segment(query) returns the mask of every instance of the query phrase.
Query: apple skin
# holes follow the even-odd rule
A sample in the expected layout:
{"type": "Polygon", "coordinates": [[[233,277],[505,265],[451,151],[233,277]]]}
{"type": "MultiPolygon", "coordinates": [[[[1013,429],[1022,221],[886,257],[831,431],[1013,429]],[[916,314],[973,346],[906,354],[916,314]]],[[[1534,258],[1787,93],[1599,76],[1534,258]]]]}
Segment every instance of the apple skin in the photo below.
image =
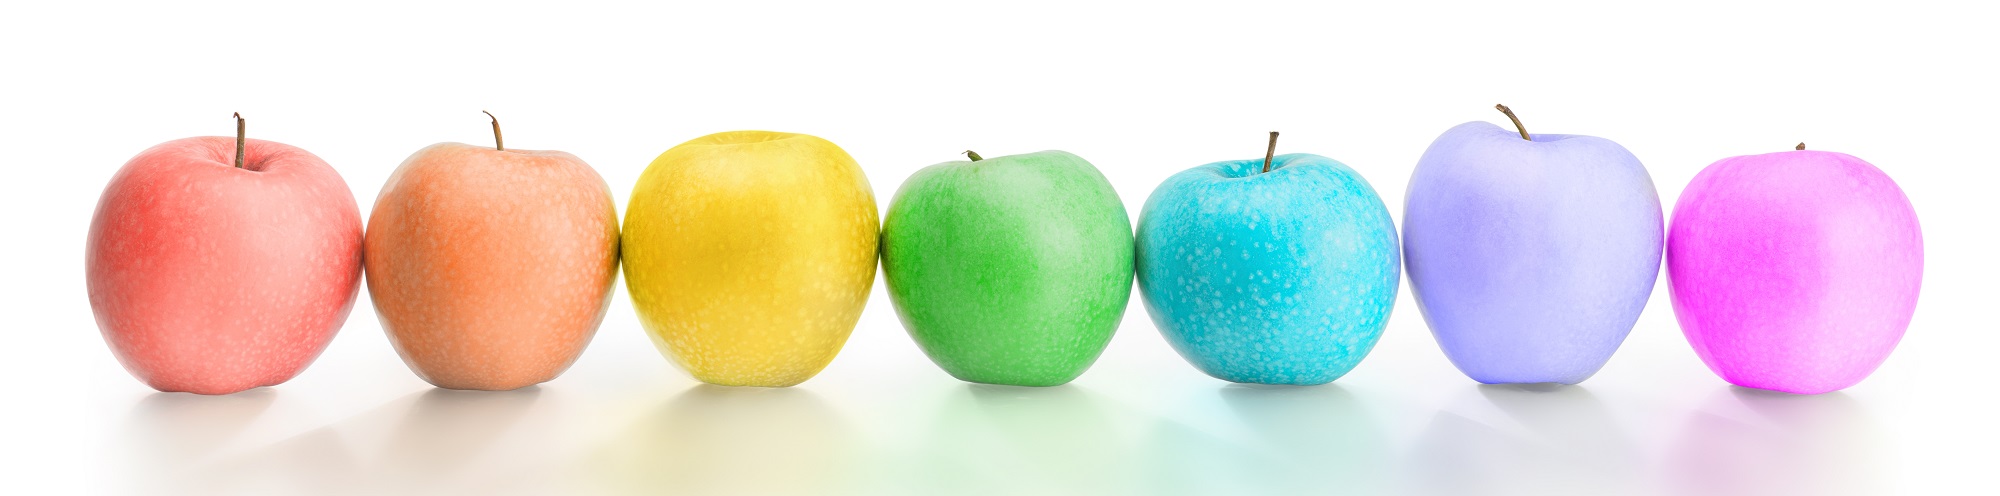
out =
{"type": "Polygon", "coordinates": [[[95,319],[115,358],[138,379],[159,391],[224,394],[283,383],[299,373],[320,355],[350,313],[361,281],[362,236],[360,215],[352,194],[338,173],[321,159],[299,148],[263,140],[245,140],[245,168],[235,168],[235,137],[196,137],[167,142],[143,151],[123,166],[106,186],[92,219],[85,250],[86,283],[95,319]]]}
{"type": "Polygon", "coordinates": [[[1694,178],[1676,203],[1667,250],[1669,291],[1683,333],[1705,365],[1728,382],[1745,387],[1814,395],[1842,389],[1860,382],[1886,360],[1907,329],[1917,304],[1923,269],[1923,240],[1915,210],[1897,184],[1875,166],[1847,154],[1819,151],[1786,151],[1724,159],[1708,166],[1694,178]]]}
{"type": "Polygon", "coordinates": [[[563,151],[506,150],[456,143],[442,143],[423,148],[404,161],[389,178],[372,209],[366,236],[367,285],[380,322],[400,356],[416,375],[436,386],[450,389],[511,390],[552,380],[572,365],[593,337],[607,310],[617,273],[619,233],[615,208],[607,183],[584,161],[563,151]]]}
{"type": "Polygon", "coordinates": [[[955,162],[927,166],[905,181],[892,200],[882,228],[882,269],[888,292],[907,331],[932,360],[955,378],[970,382],[1025,386],[1056,386],[1077,378],[1100,356],[1122,319],[1133,283],[1133,244],[1130,220],[1118,195],[1100,171],[1080,157],[1060,150],[955,162]]]}
{"type": "Polygon", "coordinates": [[[1363,177],[1339,161],[1311,154],[1276,155],[1269,172],[1261,173],[1263,159],[1210,163],[1169,177],[1151,194],[1141,214],[1136,239],[1138,286],[1151,318],[1173,348],[1198,369],[1214,377],[1240,383],[1310,385],[1331,382],[1349,371],[1372,350],[1387,322],[1401,278],[1396,229],[1385,205],[1363,177]]]}
{"type": "Polygon", "coordinates": [[[714,133],[676,146],[657,157],[642,174],[631,195],[623,236],[624,271],[634,307],[644,327],[662,353],[699,380],[717,385],[777,387],[796,385],[816,375],[838,354],[860,317],[875,276],[880,223],[873,193],[862,170],[846,152],[826,140],[809,135],[760,131],[714,133]]]}
{"type": "Polygon", "coordinates": [[[1446,131],[1426,150],[1411,178],[1405,200],[1404,247],[1412,289],[1425,320],[1446,356],[1463,373],[1480,383],[1580,383],[1601,369],[1633,328],[1657,281],[1664,237],[1661,204],[1647,170],[1629,151],[1609,140],[1589,136],[1534,134],[1533,141],[1488,122],[1469,122],[1446,131]]]}

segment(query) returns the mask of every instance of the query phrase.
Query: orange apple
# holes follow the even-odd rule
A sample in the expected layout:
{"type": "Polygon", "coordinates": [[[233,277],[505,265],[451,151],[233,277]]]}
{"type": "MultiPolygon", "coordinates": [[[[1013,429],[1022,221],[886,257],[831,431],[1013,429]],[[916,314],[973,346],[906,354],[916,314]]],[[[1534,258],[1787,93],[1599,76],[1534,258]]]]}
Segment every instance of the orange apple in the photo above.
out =
{"type": "Polygon", "coordinates": [[[574,362],[591,339],[606,312],[619,260],[619,231],[614,204],[605,181],[581,159],[561,151],[505,150],[495,119],[495,147],[440,142],[414,153],[393,173],[375,203],[365,236],[367,287],[381,322],[398,353],[419,377],[441,388],[507,391],[555,379],[574,362]]]}

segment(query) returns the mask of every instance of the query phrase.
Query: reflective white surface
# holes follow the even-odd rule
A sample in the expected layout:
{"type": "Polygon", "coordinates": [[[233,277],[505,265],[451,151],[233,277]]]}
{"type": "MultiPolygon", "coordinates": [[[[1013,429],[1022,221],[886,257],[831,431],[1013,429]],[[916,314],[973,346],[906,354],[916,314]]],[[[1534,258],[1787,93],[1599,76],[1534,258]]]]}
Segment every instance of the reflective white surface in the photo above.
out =
{"type": "MultiPolygon", "coordinates": [[[[379,349],[369,371],[329,360],[292,384],[221,397],[145,392],[122,376],[103,377],[103,409],[105,438],[89,463],[93,473],[122,474],[100,481],[109,493],[328,493],[879,494],[1241,494],[1877,494],[1911,486],[1898,462],[1910,459],[1898,439],[1923,430],[1885,405],[1900,396],[1870,382],[1848,392],[1803,396],[1730,387],[1691,362],[1650,373],[1638,365],[1612,368],[1584,385],[1478,385],[1456,374],[1439,355],[1421,360],[1439,369],[1412,375],[1380,362],[1326,387],[1283,387],[1231,384],[1201,376],[1175,356],[1139,315],[1130,315],[1111,353],[1079,382],[1051,389],[958,383],[925,362],[882,307],[872,305],[850,351],[818,378],[788,390],[696,385],[654,354],[635,327],[607,326],[582,365],[555,382],[509,393],[429,389],[379,349]],[[378,376],[376,386],[343,381],[337,374],[378,376]]],[[[1436,352],[1423,328],[1400,323],[1371,360],[1401,360],[1436,352]]],[[[1632,346],[1670,345],[1680,338],[1651,318],[1632,346]]],[[[342,340],[381,345],[379,334],[342,340]]]]}
{"type": "Polygon", "coordinates": [[[326,424],[275,420],[289,398],[269,390],[230,398],[153,394],[135,404],[97,470],[125,475],[108,488],[137,493],[341,493],[378,492],[767,494],[772,493],[973,493],[1182,494],[1250,493],[1625,494],[1879,494],[1896,485],[1892,444],[1861,402],[1842,394],[1802,398],[1719,386],[1667,430],[1667,443],[1649,446],[1628,430],[1635,428],[1584,387],[1465,386],[1453,393],[1448,407],[1434,411],[1371,412],[1366,399],[1339,386],[1308,388],[1220,387],[1190,394],[1179,413],[1145,411],[1081,386],[1028,389],[953,384],[934,388],[925,399],[867,409],[839,409],[808,388],[751,391],[700,385],[635,408],[603,407],[586,398],[533,390],[491,394],[433,390],[410,394],[326,424]],[[1398,436],[1379,415],[1412,416],[1420,426],[1415,434],[1398,436]]]}

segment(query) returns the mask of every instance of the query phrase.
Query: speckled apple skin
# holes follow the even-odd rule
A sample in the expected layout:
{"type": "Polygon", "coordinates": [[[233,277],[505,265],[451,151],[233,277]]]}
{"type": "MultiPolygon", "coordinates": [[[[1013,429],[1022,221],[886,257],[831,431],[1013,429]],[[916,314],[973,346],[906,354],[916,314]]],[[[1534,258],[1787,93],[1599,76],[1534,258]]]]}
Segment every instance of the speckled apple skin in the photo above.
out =
{"type": "Polygon", "coordinates": [[[1814,395],[1842,389],[1860,382],[1888,357],[1907,329],[1917,303],[1923,268],[1923,242],[1916,213],[1902,190],[1877,167],[1847,154],[1808,150],[1733,157],[1711,164],[1695,177],[1679,198],[1673,216],[1667,251],[1670,294],[1682,331],[1704,364],[1725,380],[1738,386],[1814,395]]]}
{"type": "Polygon", "coordinates": [[[971,382],[1025,386],[1054,386],[1069,382],[1083,373],[1102,353],[1122,319],[1133,284],[1134,251],[1131,222],[1113,186],[1093,165],[1072,153],[1053,151],[936,164],[914,173],[898,190],[887,213],[882,232],[882,268],[888,293],[905,328],[932,361],[956,378],[971,382]]]}
{"type": "Polygon", "coordinates": [[[1384,329],[1398,290],[1401,264],[1395,227],[1384,204],[1364,178],[1341,162],[1312,154],[1288,154],[1275,157],[1270,173],[1260,173],[1264,159],[1212,163],[1177,173],[1156,189],[1142,211],[1136,237],[1138,285],[1150,317],[1174,349],[1198,369],[1216,378],[1241,383],[1310,385],[1331,382],[1354,368],[1372,349],[1384,329]]]}
{"type": "Polygon", "coordinates": [[[1517,132],[1484,121],[1459,124],[1438,137],[1419,160],[1407,189],[1403,222],[1405,258],[1415,300],[1443,353],[1463,374],[1480,383],[1579,383],[1602,369],[1634,327],[1658,280],[1664,240],[1663,212],[1654,183],[1639,159],[1617,143],[1592,136],[1535,134],[1527,141],[1517,132]]]}
{"type": "Polygon", "coordinates": [[[659,155],[643,172],[630,197],[624,234],[624,263],[627,286],[642,324],[661,352],[698,380],[718,385],[776,387],[796,385],[816,375],[838,354],[861,315],[875,276],[880,221],[871,187],[856,161],[833,143],[810,135],[761,131],[738,131],[710,134],[678,145],[659,155]]]}
{"type": "Polygon", "coordinates": [[[116,173],[102,194],[89,230],[85,253],[88,294],[98,326],[115,357],[135,377],[159,391],[223,394],[282,383],[295,376],[320,355],[350,313],[361,279],[362,236],[360,214],[346,183],[325,161],[299,148],[266,140],[245,140],[245,169],[234,168],[236,139],[232,137],[195,137],[167,142],[141,152],[116,173]]]}
{"type": "Polygon", "coordinates": [[[456,143],[439,143],[416,152],[393,172],[374,204],[366,237],[368,289],[376,312],[396,351],[419,377],[441,388],[507,391],[552,380],[572,365],[590,341],[606,313],[617,272],[619,235],[618,220],[607,184],[589,165],[573,155],[560,151],[506,150],[456,143]]]}

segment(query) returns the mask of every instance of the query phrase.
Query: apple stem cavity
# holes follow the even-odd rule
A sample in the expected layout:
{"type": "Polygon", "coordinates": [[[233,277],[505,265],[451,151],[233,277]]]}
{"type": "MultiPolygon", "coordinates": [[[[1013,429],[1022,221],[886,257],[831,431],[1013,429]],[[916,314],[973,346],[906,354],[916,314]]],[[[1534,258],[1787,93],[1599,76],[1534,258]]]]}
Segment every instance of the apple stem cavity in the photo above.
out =
{"type": "Polygon", "coordinates": [[[1806,147],[1805,143],[1801,142],[1795,146],[1795,150],[1800,151],[1802,151],[1806,149],[1806,147]]]}
{"type": "Polygon", "coordinates": [[[962,153],[967,156],[971,161],[975,162],[983,160],[983,159],[979,154],[971,150],[967,150],[962,153]]]}
{"type": "Polygon", "coordinates": [[[1511,120],[1517,131],[1524,140],[1532,141],[1530,134],[1526,131],[1524,126],[1515,114],[1508,107],[1503,104],[1496,104],[1495,108],[1503,113],[1511,120]]]}
{"type": "Polygon", "coordinates": [[[245,121],[238,112],[233,112],[232,116],[236,121],[236,151],[234,164],[235,168],[244,169],[245,147],[245,121]]]}
{"type": "Polygon", "coordinates": [[[1275,145],[1279,135],[1277,131],[1270,132],[1267,147],[1267,151],[1262,170],[1263,173],[1269,173],[1275,150],[1275,145]]]}
{"type": "Polygon", "coordinates": [[[488,111],[483,110],[481,111],[490,117],[495,141],[495,147],[497,151],[505,151],[504,144],[502,138],[501,129],[496,117],[488,111]]]}

